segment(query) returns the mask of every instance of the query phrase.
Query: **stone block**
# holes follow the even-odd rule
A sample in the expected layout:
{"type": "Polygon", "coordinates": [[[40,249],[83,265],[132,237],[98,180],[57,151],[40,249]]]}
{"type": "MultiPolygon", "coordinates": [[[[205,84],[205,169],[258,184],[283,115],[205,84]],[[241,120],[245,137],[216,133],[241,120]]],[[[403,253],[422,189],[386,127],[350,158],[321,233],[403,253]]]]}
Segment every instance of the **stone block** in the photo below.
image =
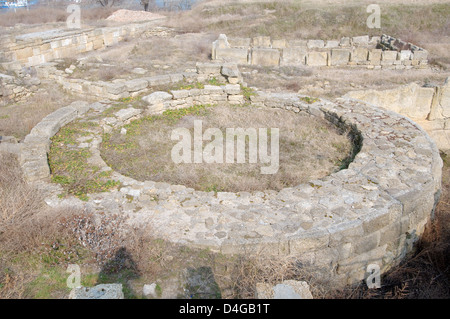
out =
{"type": "Polygon", "coordinates": [[[353,62],[364,62],[368,60],[368,54],[369,50],[367,48],[363,47],[356,47],[352,49],[350,61],[351,60],[353,62]]]}
{"type": "Polygon", "coordinates": [[[340,40],[340,46],[343,47],[349,47],[351,46],[350,39],[349,37],[342,37],[340,40]]]}
{"type": "Polygon", "coordinates": [[[325,48],[336,48],[340,46],[340,41],[336,40],[328,40],[326,43],[325,48]]]}
{"type": "Polygon", "coordinates": [[[325,45],[324,40],[308,40],[307,43],[307,48],[309,49],[320,48],[324,48],[325,45]]]}
{"type": "Polygon", "coordinates": [[[309,52],[307,55],[306,60],[306,64],[309,66],[326,66],[328,63],[328,52],[309,52]]]}
{"type": "Polygon", "coordinates": [[[352,37],[352,41],[353,45],[357,45],[368,46],[369,42],[369,36],[367,35],[363,36],[360,36],[352,37]]]}
{"type": "Polygon", "coordinates": [[[124,299],[124,295],[122,289],[122,284],[101,284],[96,286],[88,288],[89,287],[83,287],[75,288],[70,292],[69,299],[124,299]]]}
{"type": "Polygon", "coordinates": [[[380,49],[371,49],[373,50],[369,50],[369,55],[368,59],[369,59],[371,65],[379,65],[381,64],[381,60],[382,50],[380,49]]]}
{"type": "Polygon", "coordinates": [[[409,50],[401,50],[399,53],[399,58],[401,61],[406,60],[410,60],[412,57],[412,52],[409,50]]]}
{"type": "Polygon", "coordinates": [[[148,84],[148,81],[145,79],[135,79],[125,82],[126,90],[130,92],[134,92],[142,90],[147,88],[148,84]]]}
{"type": "Polygon", "coordinates": [[[232,62],[240,64],[247,64],[248,62],[248,49],[246,48],[219,48],[221,49],[216,49],[216,54],[215,56],[217,60],[221,60],[227,62],[232,62]]]}
{"type": "Polygon", "coordinates": [[[338,66],[347,65],[348,61],[349,63],[350,53],[350,49],[332,49],[331,52],[330,60],[330,64],[333,66],[338,66]]]}
{"type": "Polygon", "coordinates": [[[314,299],[310,291],[309,286],[305,281],[285,280],[283,282],[274,286],[266,283],[256,283],[256,299],[314,299]]]}
{"type": "Polygon", "coordinates": [[[382,54],[382,61],[392,61],[390,62],[397,60],[397,51],[392,51],[388,50],[390,51],[383,51],[382,54]]]}
{"type": "Polygon", "coordinates": [[[278,66],[280,62],[280,51],[276,49],[257,48],[253,48],[251,52],[251,64],[253,65],[270,66],[278,66]]]}
{"type": "Polygon", "coordinates": [[[291,47],[287,48],[284,48],[282,51],[281,65],[304,65],[306,61],[307,48],[305,47],[291,47]]]}

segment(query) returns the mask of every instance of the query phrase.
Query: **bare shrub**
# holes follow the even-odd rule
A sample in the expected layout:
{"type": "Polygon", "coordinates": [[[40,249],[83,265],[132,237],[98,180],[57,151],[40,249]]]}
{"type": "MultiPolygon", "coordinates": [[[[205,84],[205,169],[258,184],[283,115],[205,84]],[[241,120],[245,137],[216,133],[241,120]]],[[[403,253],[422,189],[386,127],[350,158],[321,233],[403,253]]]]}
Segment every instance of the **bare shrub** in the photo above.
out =
{"type": "Polygon", "coordinates": [[[14,223],[19,223],[31,216],[40,210],[42,206],[42,198],[40,192],[32,186],[30,186],[24,181],[20,167],[14,155],[0,153],[0,234],[7,225],[14,223]]]}

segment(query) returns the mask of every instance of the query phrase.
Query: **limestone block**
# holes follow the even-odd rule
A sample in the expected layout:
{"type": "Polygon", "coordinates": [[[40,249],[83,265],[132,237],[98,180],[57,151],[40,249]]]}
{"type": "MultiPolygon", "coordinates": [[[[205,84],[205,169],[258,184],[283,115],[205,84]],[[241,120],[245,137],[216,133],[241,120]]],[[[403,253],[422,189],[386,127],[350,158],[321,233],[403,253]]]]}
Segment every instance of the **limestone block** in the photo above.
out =
{"type": "Polygon", "coordinates": [[[237,95],[241,93],[241,90],[240,85],[236,84],[228,84],[226,85],[225,86],[225,92],[230,95],[237,95]]]}
{"type": "Polygon", "coordinates": [[[412,52],[409,50],[401,50],[399,53],[399,58],[401,61],[406,60],[410,60],[412,56],[412,52]]]}
{"type": "Polygon", "coordinates": [[[374,90],[358,91],[349,92],[347,96],[352,98],[359,99],[378,106],[401,114],[416,120],[426,119],[431,110],[431,106],[434,93],[434,88],[421,87],[415,83],[414,83],[389,90],[384,90],[378,91],[374,90]]]}
{"type": "Polygon", "coordinates": [[[252,65],[271,66],[278,66],[280,62],[280,51],[276,49],[254,48],[253,47],[251,54],[251,59],[252,57],[251,63],[252,65]]]}
{"type": "Polygon", "coordinates": [[[305,48],[306,51],[307,47],[307,40],[300,40],[296,39],[298,40],[289,40],[287,43],[287,47],[290,48],[297,47],[301,47],[305,48]]]}
{"type": "Polygon", "coordinates": [[[125,92],[127,88],[125,84],[126,83],[115,83],[105,82],[103,85],[108,93],[117,95],[125,92]]]}
{"type": "Polygon", "coordinates": [[[371,65],[380,65],[381,60],[382,50],[380,49],[373,49],[369,51],[369,60],[371,65]]]}
{"type": "Polygon", "coordinates": [[[216,49],[216,51],[215,58],[218,60],[222,60],[228,62],[232,62],[240,64],[247,64],[248,62],[248,49],[246,48],[218,48],[220,49],[216,49]]]}
{"type": "Polygon", "coordinates": [[[271,38],[268,36],[257,36],[259,37],[254,37],[252,40],[252,46],[255,48],[271,48],[271,38]]]}
{"type": "Polygon", "coordinates": [[[148,84],[148,81],[145,79],[134,79],[126,82],[125,83],[125,84],[127,91],[132,92],[139,91],[144,89],[147,88],[148,84]]]}
{"type": "Polygon", "coordinates": [[[335,48],[339,47],[340,43],[340,41],[336,40],[328,40],[326,43],[325,48],[335,48]]]}
{"type": "Polygon", "coordinates": [[[272,48],[277,49],[282,49],[287,47],[287,41],[284,39],[274,39],[276,40],[272,40],[272,48]]]}
{"type": "Polygon", "coordinates": [[[159,76],[155,76],[147,78],[146,77],[147,82],[148,80],[149,86],[153,86],[169,84],[171,83],[171,79],[169,75],[157,75],[159,76]]]}
{"type": "Polygon", "coordinates": [[[215,74],[219,75],[222,67],[221,64],[215,63],[202,63],[198,62],[196,65],[198,75],[199,74],[215,75],[215,74]]]}
{"type": "Polygon", "coordinates": [[[369,36],[367,35],[363,36],[352,37],[352,43],[355,45],[360,45],[367,46],[369,43],[369,36]]]}
{"type": "Polygon", "coordinates": [[[324,40],[309,40],[308,39],[307,44],[308,49],[319,48],[324,48],[324,40]]]}
{"type": "Polygon", "coordinates": [[[342,37],[340,40],[340,46],[343,47],[349,47],[351,46],[350,39],[349,37],[342,37]]]}
{"type": "Polygon", "coordinates": [[[156,91],[158,92],[155,92],[142,98],[142,100],[146,102],[150,105],[155,104],[162,103],[166,101],[172,100],[172,95],[166,92],[160,91],[156,91]]]}
{"type": "Polygon", "coordinates": [[[122,289],[122,284],[101,284],[90,288],[84,287],[75,288],[70,292],[69,299],[124,299],[124,295],[122,289]]]}
{"type": "Polygon", "coordinates": [[[368,54],[369,50],[367,48],[363,47],[357,47],[353,49],[351,55],[351,61],[354,62],[364,62],[368,60],[368,54]]]}
{"type": "Polygon", "coordinates": [[[305,281],[285,280],[283,282],[274,286],[266,283],[256,283],[256,299],[314,299],[310,291],[309,286],[305,281]]]}
{"type": "Polygon", "coordinates": [[[187,90],[171,90],[171,94],[172,94],[174,99],[181,99],[185,98],[189,96],[189,91],[187,90]]]}
{"type": "Polygon", "coordinates": [[[294,47],[284,48],[282,51],[281,65],[304,65],[306,60],[307,49],[306,46],[304,47],[294,47]]]}
{"type": "Polygon", "coordinates": [[[347,65],[347,64],[349,61],[350,53],[350,49],[332,49],[330,58],[332,67],[333,66],[338,66],[347,65]]]}
{"type": "Polygon", "coordinates": [[[306,64],[309,66],[326,66],[328,62],[328,52],[309,52],[307,55],[306,60],[306,64]]]}
{"type": "Polygon", "coordinates": [[[142,110],[133,108],[128,108],[126,109],[122,109],[115,113],[115,115],[119,120],[120,121],[124,122],[128,120],[141,114],[142,110]]]}
{"type": "Polygon", "coordinates": [[[382,61],[393,61],[397,60],[397,51],[383,51],[382,54],[382,61]]]}

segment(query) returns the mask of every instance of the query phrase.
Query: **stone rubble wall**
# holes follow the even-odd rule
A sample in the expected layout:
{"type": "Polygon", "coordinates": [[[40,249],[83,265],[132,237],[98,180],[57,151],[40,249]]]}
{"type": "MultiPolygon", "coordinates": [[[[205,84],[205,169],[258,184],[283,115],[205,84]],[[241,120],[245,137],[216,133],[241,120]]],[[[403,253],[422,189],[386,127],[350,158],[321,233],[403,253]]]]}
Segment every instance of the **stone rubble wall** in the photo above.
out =
{"type": "Polygon", "coordinates": [[[243,78],[235,63],[197,63],[196,68],[196,72],[188,72],[172,74],[160,75],[149,77],[143,77],[130,80],[124,80],[120,79],[109,82],[101,81],[90,81],[82,79],[77,79],[69,78],[67,73],[56,68],[53,63],[46,63],[36,67],[39,77],[51,79],[62,85],[62,88],[72,93],[86,95],[104,99],[118,100],[118,99],[137,96],[146,92],[150,89],[157,86],[171,85],[183,82],[191,83],[196,82],[204,82],[214,78],[220,82],[227,82],[231,84],[235,84],[242,83],[243,78]]]}
{"type": "MultiPolygon", "coordinates": [[[[239,192],[201,192],[184,186],[150,181],[140,182],[115,172],[110,177],[122,183],[119,189],[104,193],[90,194],[87,203],[72,197],[62,199],[57,196],[61,186],[49,183],[50,173],[47,158],[51,137],[64,125],[84,115],[89,110],[103,111],[108,106],[98,107],[97,103],[75,102],[54,112],[42,120],[25,139],[21,156],[21,165],[28,180],[49,191],[46,201],[49,206],[80,205],[90,210],[103,212],[106,206],[113,213],[118,213],[128,217],[128,223],[136,226],[151,225],[155,236],[177,243],[199,248],[206,248],[226,254],[249,254],[261,252],[269,256],[297,256],[303,263],[345,283],[355,283],[367,277],[367,264],[378,264],[383,272],[397,264],[413,249],[425,226],[432,216],[440,194],[441,186],[442,161],[435,143],[418,125],[402,115],[347,98],[330,101],[322,100],[309,104],[298,94],[259,92],[251,97],[251,105],[255,107],[287,109],[293,112],[322,117],[350,131],[357,153],[349,167],[324,178],[279,191],[239,192]]],[[[217,88],[205,87],[199,95],[197,89],[166,92],[155,92],[145,98],[149,106],[144,112],[132,108],[121,110],[113,114],[116,129],[133,118],[160,112],[164,109],[188,106],[195,96],[208,96],[210,102],[222,102],[230,97],[239,96],[236,85],[232,84],[217,88]]],[[[105,119],[88,146],[102,170],[112,170],[101,160],[99,148],[102,133],[112,121],[105,119]]]]}
{"type": "Polygon", "coordinates": [[[21,77],[15,77],[8,75],[0,73],[0,105],[10,103],[11,101],[16,102],[25,99],[31,95],[38,90],[38,85],[42,82],[38,79],[40,78],[28,76],[20,78],[21,77]]]}
{"type": "Polygon", "coordinates": [[[251,38],[228,38],[222,33],[217,40],[212,43],[212,59],[250,65],[273,66],[298,66],[302,65],[315,66],[337,66],[364,67],[370,69],[401,69],[428,68],[428,52],[419,47],[385,35],[378,37],[361,36],[349,38],[345,36],[339,40],[298,40],[272,39],[270,37],[262,36],[251,38]]]}
{"type": "Polygon", "coordinates": [[[18,70],[24,67],[36,66],[56,59],[67,58],[83,53],[104,48],[118,43],[129,37],[157,35],[155,36],[165,36],[171,33],[170,29],[160,27],[156,27],[151,23],[140,23],[130,24],[114,27],[68,30],[70,29],[58,29],[13,36],[15,35],[6,35],[0,37],[0,61],[6,61],[0,64],[5,70],[18,70]]]}
{"type": "Polygon", "coordinates": [[[447,78],[445,82],[442,86],[428,87],[422,87],[415,83],[408,84],[397,88],[386,90],[367,90],[353,91],[346,94],[345,97],[361,100],[386,109],[399,113],[408,117],[420,125],[434,140],[440,149],[446,151],[450,150],[450,78],[447,78]]]}

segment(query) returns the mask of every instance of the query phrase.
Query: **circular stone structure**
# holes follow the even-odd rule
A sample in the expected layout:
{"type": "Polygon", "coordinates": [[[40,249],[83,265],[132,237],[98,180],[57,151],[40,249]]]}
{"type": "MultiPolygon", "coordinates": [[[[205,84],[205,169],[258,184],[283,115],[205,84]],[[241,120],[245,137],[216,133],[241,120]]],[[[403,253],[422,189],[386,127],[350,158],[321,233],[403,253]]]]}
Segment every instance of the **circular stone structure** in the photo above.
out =
{"type": "MultiPolygon", "coordinates": [[[[75,102],[54,112],[42,120],[25,139],[21,155],[21,163],[26,178],[48,192],[46,204],[57,207],[67,205],[84,207],[91,211],[103,211],[125,215],[129,224],[137,226],[151,226],[153,235],[173,242],[228,254],[262,252],[269,256],[293,255],[306,265],[311,265],[344,283],[354,283],[365,278],[368,264],[378,264],[382,272],[397,264],[413,247],[433,213],[440,194],[442,163],[437,146],[420,127],[404,116],[351,99],[321,100],[309,104],[297,94],[257,92],[251,99],[251,104],[260,107],[275,107],[291,110],[293,114],[303,112],[326,119],[338,126],[349,129],[356,155],[348,167],[324,178],[279,191],[237,192],[201,192],[184,186],[150,181],[140,182],[113,171],[111,178],[121,182],[121,186],[110,192],[89,194],[89,202],[84,202],[74,197],[58,198],[62,186],[50,182],[50,172],[47,160],[51,137],[64,125],[85,115],[87,111],[100,112],[109,106],[99,103],[75,102]]],[[[143,115],[161,112],[166,109],[184,107],[197,103],[214,103],[240,100],[236,87],[227,86],[178,91],[170,93],[156,92],[146,98],[149,105],[146,111],[131,108],[120,110],[100,124],[104,131],[109,131],[143,115]]],[[[101,158],[99,148],[101,137],[98,133],[88,145],[92,160],[104,170],[111,170],[101,158]]]]}

